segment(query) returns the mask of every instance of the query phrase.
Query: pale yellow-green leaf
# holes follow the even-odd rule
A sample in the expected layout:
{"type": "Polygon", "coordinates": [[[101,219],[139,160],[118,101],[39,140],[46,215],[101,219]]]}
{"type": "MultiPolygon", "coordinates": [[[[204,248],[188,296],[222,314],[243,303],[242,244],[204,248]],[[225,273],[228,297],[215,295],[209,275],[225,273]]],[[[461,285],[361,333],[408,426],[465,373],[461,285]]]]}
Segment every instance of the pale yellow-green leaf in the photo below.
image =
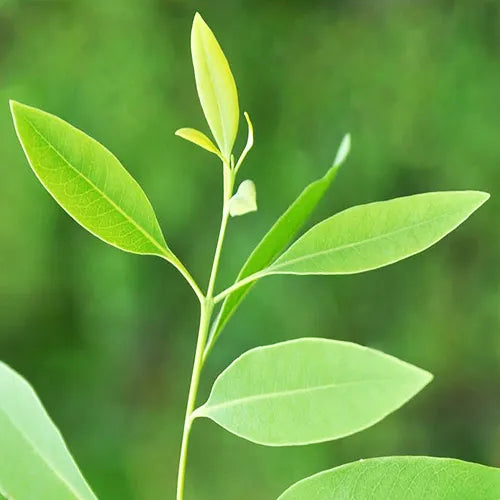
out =
{"type": "Polygon", "coordinates": [[[244,112],[244,116],[247,122],[248,127],[248,131],[247,142],[244,149],[241,154],[235,167],[236,172],[243,162],[251,148],[253,147],[254,141],[254,132],[252,123],[249,116],[247,112],[244,112]]]}
{"type": "Polygon", "coordinates": [[[236,193],[229,201],[229,212],[232,217],[243,215],[247,213],[257,211],[256,194],[256,190],[254,182],[250,180],[245,180],[240,185],[236,193]]]}
{"type": "Polygon", "coordinates": [[[225,159],[229,161],[233,145],[237,134],[239,117],[239,106],[236,85],[227,60],[213,33],[198,12],[194,18],[191,35],[191,49],[197,89],[201,105],[207,121],[217,144],[225,159]]]}
{"type": "Polygon", "coordinates": [[[217,155],[222,158],[219,150],[207,136],[202,132],[192,128],[180,128],[174,134],[188,141],[193,143],[206,150],[217,155]]]}

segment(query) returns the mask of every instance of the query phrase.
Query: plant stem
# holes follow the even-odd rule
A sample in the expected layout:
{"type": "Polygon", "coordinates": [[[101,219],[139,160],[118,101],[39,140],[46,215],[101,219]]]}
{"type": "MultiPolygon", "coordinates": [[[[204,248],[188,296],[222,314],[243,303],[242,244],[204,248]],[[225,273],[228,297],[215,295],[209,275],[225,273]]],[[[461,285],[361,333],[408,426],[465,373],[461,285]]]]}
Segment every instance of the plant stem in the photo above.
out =
{"type": "Polygon", "coordinates": [[[216,304],[225,298],[233,292],[238,289],[258,279],[263,276],[263,271],[259,271],[246,277],[235,283],[214,297],[214,304],[216,304]]]}
{"type": "MultiPolygon", "coordinates": [[[[222,248],[229,216],[228,203],[232,193],[234,181],[234,176],[228,164],[224,163],[223,167],[224,171],[224,189],[222,218],[208,286],[206,298],[193,287],[200,299],[201,309],[198,336],[186,410],[180,456],[179,463],[177,483],[177,491],[176,500],[183,500],[189,441],[190,432],[193,420],[193,413],[195,409],[197,395],[201,373],[204,361],[204,352],[214,306],[213,295],[222,248]]],[[[188,280],[192,286],[194,285],[188,280]]]]}
{"type": "Polygon", "coordinates": [[[213,302],[205,299],[201,305],[201,310],[199,327],[197,344],[190,385],[185,417],[183,433],[179,463],[177,485],[177,500],[183,500],[184,494],[184,488],[187,460],[189,439],[192,422],[192,414],[195,408],[197,392],[203,363],[203,353],[208,332],[213,308],[213,302]]]}

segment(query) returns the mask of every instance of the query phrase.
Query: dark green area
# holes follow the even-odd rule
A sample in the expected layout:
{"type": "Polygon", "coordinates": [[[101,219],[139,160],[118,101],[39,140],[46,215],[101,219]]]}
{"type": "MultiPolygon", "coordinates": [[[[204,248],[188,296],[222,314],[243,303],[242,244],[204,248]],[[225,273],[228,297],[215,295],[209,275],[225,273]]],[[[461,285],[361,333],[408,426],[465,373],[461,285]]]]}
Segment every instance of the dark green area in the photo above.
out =
{"type": "Polygon", "coordinates": [[[348,277],[270,277],[258,285],[228,324],[207,366],[200,402],[204,400],[214,376],[246,348],[301,336],[318,336],[354,341],[383,350],[433,372],[436,380],[403,409],[368,431],[333,443],[297,448],[264,448],[240,440],[207,421],[196,423],[192,438],[187,491],[189,499],[272,499],[297,479],[360,457],[401,454],[448,456],[500,466],[500,241],[499,236],[500,202],[500,5],[497,0],[379,1],[235,1],[213,2],[170,0],[30,1],[0,0],[0,357],[31,381],[98,495],[103,498],[138,499],[173,498],[184,408],[195,341],[197,303],[177,272],[159,259],[129,255],[107,246],[84,232],[48,196],[31,173],[14,133],[7,104],[10,97],[60,115],[105,144],[141,183],[155,207],[169,245],[202,283],[206,283],[218,225],[221,193],[220,167],[213,157],[172,135],[177,128],[190,125],[208,131],[197,101],[189,51],[189,31],[194,12],[198,9],[215,31],[231,63],[238,85],[242,110],[249,110],[256,130],[256,144],[240,174],[256,181],[260,211],[231,221],[218,289],[232,280],[250,250],[305,184],[326,172],[344,131],[353,133],[353,153],[315,215],[316,220],[354,204],[430,190],[471,188],[489,191],[493,198],[466,224],[430,251],[387,269],[348,277]]]}

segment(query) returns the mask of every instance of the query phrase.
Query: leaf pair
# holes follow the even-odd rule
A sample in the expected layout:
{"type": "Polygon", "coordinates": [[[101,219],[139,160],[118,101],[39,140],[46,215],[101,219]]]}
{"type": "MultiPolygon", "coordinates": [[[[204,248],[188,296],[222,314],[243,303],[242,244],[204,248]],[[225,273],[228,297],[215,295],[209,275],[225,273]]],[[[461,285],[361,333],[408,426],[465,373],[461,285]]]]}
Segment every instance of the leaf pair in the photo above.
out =
{"type": "Polygon", "coordinates": [[[230,164],[232,149],[237,135],[239,120],[239,106],[236,85],[227,60],[214,34],[198,13],[195,14],[191,34],[191,50],[197,90],[201,105],[206,119],[218,147],[204,134],[196,129],[188,128],[179,129],[175,134],[196,144],[204,149],[217,155],[228,165],[230,164]]]}

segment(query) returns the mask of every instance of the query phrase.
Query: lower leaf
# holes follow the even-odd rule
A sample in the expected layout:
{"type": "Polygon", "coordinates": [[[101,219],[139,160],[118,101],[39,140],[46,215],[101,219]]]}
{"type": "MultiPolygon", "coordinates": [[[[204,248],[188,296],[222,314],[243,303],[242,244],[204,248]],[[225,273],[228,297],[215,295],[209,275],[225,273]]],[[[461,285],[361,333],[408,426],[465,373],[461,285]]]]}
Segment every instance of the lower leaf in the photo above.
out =
{"type": "Polygon", "coordinates": [[[448,458],[420,457],[381,457],[350,463],[318,474],[298,482],[282,494],[278,500],[428,500],[500,500],[500,469],[448,458]]]}
{"type": "Polygon", "coordinates": [[[274,446],[306,444],[340,438],[370,427],[401,406],[423,388],[433,378],[430,373],[377,351],[351,343],[317,338],[304,338],[268,346],[252,349],[233,362],[216,380],[208,401],[194,413],[195,417],[208,417],[232,433],[256,443],[274,446]]]}

